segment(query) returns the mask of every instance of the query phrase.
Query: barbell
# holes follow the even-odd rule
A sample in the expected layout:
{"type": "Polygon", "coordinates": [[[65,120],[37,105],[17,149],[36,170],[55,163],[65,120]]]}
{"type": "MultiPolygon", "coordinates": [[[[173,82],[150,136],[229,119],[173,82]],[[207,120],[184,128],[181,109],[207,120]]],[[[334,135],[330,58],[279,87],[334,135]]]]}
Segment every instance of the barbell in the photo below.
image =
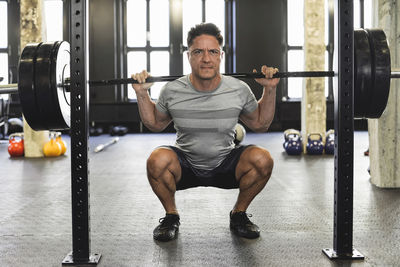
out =
{"type": "MultiPolygon", "coordinates": [[[[28,124],[35,130],[59,130],[68,129],[70,125],[70,44],[65,41],[58,41],[36,44],[28,44],[23,50],[20,57],[18,69],[18,84],[0,85],[0,94],[17,93],[19,94],[22,111],[28,124]]],[[[379,118],[386,107],[389,95],[391,78],[400,78],[400,72],[391,72],[390,53],[385,33],[380,29],[356,29],[354,35],[354,118],[379,118]]],[[[277,78],[306,77],[334,77],[335,73],[331,71],[304,71],[300,72],[278,72],[273,76],[277,78]]],[[[89,86],[117,85],[137,83],[137,80],[131,79],[120,79],[88,81],[89,86]]],[[[224,75],[240,78],[263,78],[262,73],[229,73],[224,75]]],[[[161,76],[157,77],[149,77],[146,82],[159,82],[172,81],[183,76],[161,76]]],[[[75,75],[80,75],[78,70],[75,75]]]]}

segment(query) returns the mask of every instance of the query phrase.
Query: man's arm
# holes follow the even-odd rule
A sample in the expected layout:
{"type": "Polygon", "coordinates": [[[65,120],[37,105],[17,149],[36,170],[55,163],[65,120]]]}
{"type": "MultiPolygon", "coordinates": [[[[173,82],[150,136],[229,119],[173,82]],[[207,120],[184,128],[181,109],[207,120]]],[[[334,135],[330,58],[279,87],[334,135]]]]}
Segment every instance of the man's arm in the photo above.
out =
{"type": "Polygon", "coordinates": [[[258,106],[256,110],[248,114],[244,114],[240,116],[240,119],[251,129],[256,132],[263,132],[267,131],[274,117],[275,110],[276,94],[276,87],[279,82],[279,78],[272,78],[275,73],[279,70],[275,68],[270,68],[264,65],[261,69],[261,73],[265,74],[266,78],[258,79],[254,79],[263,86],[263,92],[262,96],[258,102],[258,106]]]}
{"type": "Polygon", "coordinates": [[[156,105],[151,99],[148,93],[148,89],[151,87],[152,83],[145,83],[146,78],[150,75],[145,71],[140,72],[142,73],[133,74],[132,78],[138,81],[138,84],[131,84],[136,93],[139,111],[141,119],[145,126],[152,131],[159,132],[166,128],[171,121],[171,117],[168,115],[161,112],[157,110],[156,105]]]}

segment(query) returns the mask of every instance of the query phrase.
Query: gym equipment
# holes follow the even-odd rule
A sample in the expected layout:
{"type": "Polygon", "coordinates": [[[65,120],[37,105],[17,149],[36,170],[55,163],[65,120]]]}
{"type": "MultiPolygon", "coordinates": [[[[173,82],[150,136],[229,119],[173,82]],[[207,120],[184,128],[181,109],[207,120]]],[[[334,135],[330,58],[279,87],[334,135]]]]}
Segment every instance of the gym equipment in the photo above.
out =
{"type": "MultiPolygon", "coordinates": [[[[70,48],[69,43],[62,41],[52,42],[27,45],[22,52],[19,64],[19,84],[0,85],[0,94],[7,93],[19,93],[22,109],[28,123],[34,130],[61,130],[70,128],[70,88],[82,86],[79,82],[71,83],[70,76],[70,48]]],[[[360,29],[354,31],[354,118],[379,118],[385,109],[389,94],[391,78],[400,78],[400,72],[391,72],[390,59],[390,53],[385,34],[381,29],[360,29]]],[[[331,71],[306,71],[302,72],[278,72],[273,76],[277,78],[304,77],[335,77],[335,73],[331,71]]],[[[115,79],[111,80],[88,81],[90,86],[99,86],[138,83],[133,79],[115,79]]],[[[224,75],[240,78],[261,78],[265,76],[260,73],[229,73],[224,75]]],[[[158,77],[149,77],[146,82],[160,82],[174,80],[182,76],[162,76],[158,77]]],[[[75,74],[79,75],[80,71],[76,69],[75,74]]],[[[78,99],[83,96],[77,95],[78,99]]]]}
{"type": "Polygon", "coordinates": [[[333,129],[329,129],[331,130],[327,131],[325,138],[325,154],[334,154],[334,148],[335,144],[334,139],[335,139],[334,135],[334,131],[333,129]]]}
{"type": "Polygon", "coordinates": [[[67,146],[64,140],[62,140],[61,133],[62,132],[57,132],[55,133],[56,139],[55,137],[56,142],[60,144],[61,150],[61,154],[59,155],[63,155],[65,154],[67,150],[67,146]]]}
{"type": "Polygon", "coordinates": [[[284,141],[283,146],[288,155],[300,155],[303,151],[302,137],[299,131],[294,129],[288,129],[284,131],[284,141]]]}
{"type": "Polygon", "coordinates": [[[321,134],[319,133],[310,133],[309,135],[308,133],[306,148],[307,154],[312,155],[319,155],[323,154],[324,148],[323,139],[321,134]]]}
{"type": "Polygon", "coordinates": [[[90,136],[99,136],[99,135],[103,134],[103,128],[101,127],[91,127],[90,126],[89,131],[90,136]]]}
{"type": "Polygon", "coordinates": [[[239,123],[238,122],[235,126],[235,131],[234,142],[236,146],[240,144],[243,140],[244,139],[246,134],[246,130],[245,130],[244,126],[239,123]]]}
{"type": "Polygon", "coordinates": [[[123,136],[128,133],[128,128],[124,126],[114,126],[110,128],[110,135],[113,136],[123,136]]]}
{"type": "Polygon", "coordinates": [[[104,144],[101,144],[97,146],[94,150],[95,153],[97,153],[101,151],[102,151],[109,146],[118,142],[119,141],[119,137],[115,137],[117,138],[114,138],[110,141],[104,144]]]}
{"type": "Polygon", "coordinates": [[[60,156],[62,152],[62,148],[60,144],[60,143],[57,142],[54,136],[55,136],[55,132],[51,132],[49,133],[50,137],[50,141],[46,142],[43,147],[43,152],[46,157],[55,157],[60,156]]]}
{"type": "Polygon", "coordinates": [[[14,133],[9,136],[8,152],[11,157],[19,157],[24,156],[24,146],[23,133],[14,133]]]}

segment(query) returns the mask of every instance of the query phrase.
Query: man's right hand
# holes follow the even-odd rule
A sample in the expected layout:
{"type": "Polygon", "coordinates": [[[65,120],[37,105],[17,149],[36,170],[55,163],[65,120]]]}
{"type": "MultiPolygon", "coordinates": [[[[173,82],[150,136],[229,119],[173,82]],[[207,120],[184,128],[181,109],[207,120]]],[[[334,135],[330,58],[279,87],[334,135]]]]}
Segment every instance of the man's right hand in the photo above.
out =
{"type": "Polygon", "coordinates": [[[134,74],[131,75],[131,78],[136,80],[139,82],[136,84],[132,84],[133,89],[134,89],[137,94],[143,91],[147,91],[153,84],[154,83],[145,83],[146,79],[151,76],[150,75],[146,70],[143,70],[142,72],[134,74]]]}

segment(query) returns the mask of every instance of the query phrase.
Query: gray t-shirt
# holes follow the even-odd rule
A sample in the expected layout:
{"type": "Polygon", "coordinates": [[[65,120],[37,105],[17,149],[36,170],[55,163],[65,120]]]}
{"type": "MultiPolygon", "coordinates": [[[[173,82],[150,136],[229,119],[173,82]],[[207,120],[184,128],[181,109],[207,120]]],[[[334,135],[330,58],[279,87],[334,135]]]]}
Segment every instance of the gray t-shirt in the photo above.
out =
{"type": "Polygon", "coordinates": [[[188,74],[174,81],[167,83],[161,90],[156,106],[159,111],[170,116],[173,120],[177,135],[175,146],[181,149],[185,154],[188,160],[196,169],[209,170],[213,169],[219,165],[234,147],[234,142],[235,126],[238,121],[239,115],[252,112],[256,109],[258,104],[256,98],[247,84],[242,81],[232,77],[226,76],[222,76],[221,82],[217,88],[210,92],[204,92],[196,90],[191,83],[188,74]]]}

